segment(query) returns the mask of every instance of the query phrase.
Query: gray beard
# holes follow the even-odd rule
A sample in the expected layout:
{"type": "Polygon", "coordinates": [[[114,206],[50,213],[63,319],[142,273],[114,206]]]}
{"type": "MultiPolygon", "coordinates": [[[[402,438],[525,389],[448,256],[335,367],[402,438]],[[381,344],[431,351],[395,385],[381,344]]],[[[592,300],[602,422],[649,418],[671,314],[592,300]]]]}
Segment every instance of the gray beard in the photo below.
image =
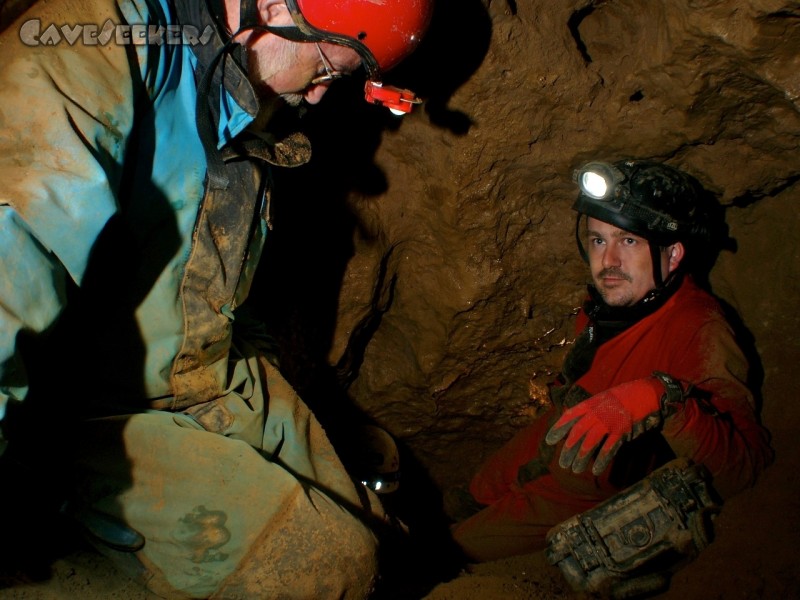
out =
{"type": "Polygon", "coordinates": [[[302,94],[291,93],[293,94],[282,94],[281,97],[286,103],[291,106],[295,106],[295,107],[300,105],[304,98],[302,94]]]}

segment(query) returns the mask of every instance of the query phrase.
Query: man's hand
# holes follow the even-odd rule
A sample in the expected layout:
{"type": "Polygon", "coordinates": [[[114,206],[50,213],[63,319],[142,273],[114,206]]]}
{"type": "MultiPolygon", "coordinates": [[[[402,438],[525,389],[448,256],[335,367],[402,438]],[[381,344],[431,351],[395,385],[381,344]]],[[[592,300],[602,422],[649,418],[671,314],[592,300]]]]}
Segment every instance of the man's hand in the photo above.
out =
{"type": "Polygon", "coordinates": [[[567,410],[549,431],[545,439],[548,444],[554,445],[567,435],[558,464],[565,469],[571,468],[574,473],[582,473],[599,447],[592,471],[598,477],[608,466],[623,442],[633,439],[645,431],[655,428],[662,423],[662,399],[666,391],[664,382],[656,376],[625,383],[595,395],[567,410]]]}

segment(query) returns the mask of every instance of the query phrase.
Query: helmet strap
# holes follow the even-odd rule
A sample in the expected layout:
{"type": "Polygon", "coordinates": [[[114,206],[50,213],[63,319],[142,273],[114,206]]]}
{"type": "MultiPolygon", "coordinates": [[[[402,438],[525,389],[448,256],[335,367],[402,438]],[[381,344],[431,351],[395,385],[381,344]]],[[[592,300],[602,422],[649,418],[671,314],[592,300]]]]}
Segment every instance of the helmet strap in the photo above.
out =
{"type": "Polygon", "coordinates": [[[257,0],[240,0],[240,11],[239,28],[240,30],[245,29],[254,28],[259,26],[260,17],[257,5],[257,0]]]}
{"type": "MultiPolygon", "coordinates": [[[[660,289],[665,283],[661,270],[661,246],[654,242],[648,241],[651,256],[654,284],[654,289],[660,289]]],[[[583,213],[578,213],[575,226],[575,237],[577,246],[581,257],[586,264],[589,264],[589,258],[581,238],[580,226],[583,213]]]]}
{"type": "MultiPolygon", "coordinates": [[[[377,61],[370,50],[361,42],[350,37],[328,32],[315,28],[306,21],[299,9],[296,0],[285,0],[295,25],[287,26],[269,26],[261,23],[261,16],[258,9],[257,0],[240,0],[240,14],[238,30],[231,35],[223,36],[229,40],[234,38],[243,31],[250,30],[259,30],[268,32],[290,41],[302,43],[315,42],[325,42],[332,43],[353,49],[359,56],[367,72],[369,79],[380,82],[380,68],[377,61]]],[[[209,9],[222,32],[227,32],[227,27],[225,23],[224,0],[207,0],[209,9]]]]}
{"type": "Polygon", "coordinates": [[[651,314],[664,305],[680,287],[684,274],[681,269],[677,269],[668,276],[661,286],[653,289],[638,302],[631,306],[610,306],[606,304],[601,295],[593,285],[588,286],[589,299],[585,303],[583,309],[595,327],[594,334],[597,344],[601,344],[638,321],[651,314]]]}
{"type": "MultiPolygon", "coordinates": [[[[300,10],[296,0],[285,0],[286,5],[289,10],[295,25],[294,27],[276,28],[267,28],[273,33],[292,41],[321,42],[334,43],[354,50],[359,56],[370,80],[375,81],[381,81],[381,72],[379,64],[367,46],[360,41],[351,37],[329,32],[319,29],[308,23],[300,10]],[[286,35],[280,31],[292,29],[296,31],[286,31],[286,35]]],[[[247,0],[253,3],[257,0],[247,0]]]]}
{"type": "Polygon", "coordinates": [[[661,247],[657,244],[649,240],[649,245],[653,267],[653,277],[656,290],[664,283],[661,270],[661,247]]]}
{"type": "Polygon", "coordinates": [[[586,264],[589,264],[589,260],[588,255],[582,241],[580,233],[580,227],[581,219],[583,215],[582,213],[578,213],[576,220],[575,231],[575,235],[576,243],[578,247],[580,255],[583,260],[586,264]]]}

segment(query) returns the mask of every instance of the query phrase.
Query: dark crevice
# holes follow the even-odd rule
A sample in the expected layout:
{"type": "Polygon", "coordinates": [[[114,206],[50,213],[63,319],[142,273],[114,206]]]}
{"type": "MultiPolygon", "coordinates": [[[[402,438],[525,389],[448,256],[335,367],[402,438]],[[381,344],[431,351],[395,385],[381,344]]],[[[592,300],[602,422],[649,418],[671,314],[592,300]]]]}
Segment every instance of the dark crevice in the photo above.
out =
{"type": "Polygon", "coordinates": [[[777,19],[800,19],[800,15],[790,10],[779,10],[774,12],[770,13],[763,17],[760,17],[760,20],[777,19]]]}
{"type": "Polygon", "coordinates": [[[506,0],[507,2],[508,7],[512,15],[516,16],[517,14],[517,4],[516,0],[506,0]]]}
{"type": "Polygon", "coordinates": [[[738,208],[744,208],[753,204],[764,197],[774,197],[799,182],[800,182],[800,175],[793,175],[773,188],[767,191],[758,193],[749,191],[741,195],[736,197],[731,201],[731,205],[738,208]]]}
{"type": "Polygon", "coordinates": [[[640,90],[638,90],[632,94],[629,98],[629,101],[633,102],[637,102],[641,101],[644,97],[644,93],[640,90]]]}
{"type": "Polygon", "coordinates": [[[593,13],[596,7],[594,3],[575,11],[574,11],[568,20],[568,26],[570,33],[575,41],[576,46],[584,61],[587,65],[591,63],[592,59],[580,35],[579,28],[584,19],[593,13]]]}
{"type": "Polygon", "coordinates": [[[369,342],[380,325],[382,317],[389,309],[393,301],[397,276],[394,272],[387,281],[388,273],[388,265],[394,250],[392,246],[381,261],[380,268],[371,304],[372,310],[354,326],[346,347],[336,366],[337,379],[341,388],[346,390],[357,377],[369,342]]]}

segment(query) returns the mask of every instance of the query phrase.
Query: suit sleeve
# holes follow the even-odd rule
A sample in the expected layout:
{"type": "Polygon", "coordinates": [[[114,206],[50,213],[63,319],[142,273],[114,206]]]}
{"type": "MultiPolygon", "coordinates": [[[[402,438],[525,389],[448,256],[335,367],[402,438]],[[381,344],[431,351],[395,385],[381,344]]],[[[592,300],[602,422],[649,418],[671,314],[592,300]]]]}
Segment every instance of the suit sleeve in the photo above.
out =
{"type": "Polygon", "coordinates": [[[759,473],[771,463],[773,456],[767,431],[760,425],[753,396],[746,384],[748,364],[728,324],[719,316],[708,321],[695,333],[687,351],[672,375],[694,384],[700,392],[699,397],[689,397],[679,411],[666,419],[663,433],[675,454],[706,465],[713,475],[715,488],[723,497],[727,497],[753,484],[759,473]]]}
{"type": "Polygon", "coordinates": [[[0,35],[0,55],[5,60],[0,75],[0,290],[0,419],[5,415],[8,402],[24,400],[28,387],[24,364],[18,352],[19,336],[43,334],[52,326],[65,306],[65,290],[69,280],[80,286],[97,237],[119,208],[118,192],[128,137],[133,125],[133,80],[141,75],[140,51],[111,43],[104,45],[83,44],[31,45],[22,42],[19,31],[22,24],[36,17],[44,30],[50,23],[63,24],[68,14],[70,23],[103,23],[108,19],[119,23],[120,7],[113,2],[101,1],[76,3],[64,2],[40,3],[0,35]]]}

